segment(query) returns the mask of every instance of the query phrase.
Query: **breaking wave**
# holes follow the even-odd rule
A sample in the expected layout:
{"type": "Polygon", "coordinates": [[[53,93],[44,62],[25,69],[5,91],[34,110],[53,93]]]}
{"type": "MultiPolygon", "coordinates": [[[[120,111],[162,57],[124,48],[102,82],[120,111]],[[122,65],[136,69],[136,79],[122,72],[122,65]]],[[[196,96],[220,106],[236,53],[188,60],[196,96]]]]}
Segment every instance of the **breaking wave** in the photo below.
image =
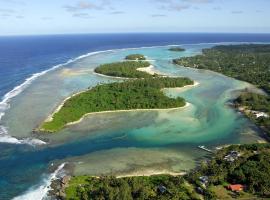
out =
{"type": "Polygon", "coordinates": [[[64,169],[63,169],[66,163],[63,163],[51,174],[45,176],[39,185],[33,187],[23,194],[12,199],[15,200],[42,200],[49,199],[47,196],[48,193],[51,189],[50,184],[51,186],[52,181],[56,179],[59,176],[64,175],[64,169]]]}
{"type": "MultiPolygon", "coordinates": [[[[1,124],[1,120],[5,114],[6,110],[10,109],[10,101],[15,97],[25,90],[33,81],[49,72],[57,69],[64,66],[77,61],[86,57],[97,54],[102,53],[108,51],[98,51],[96,52],[88,53],[80,56],[74,59],[71,59],[66,62],[65,63],[56,65],[51,68],[38,73],[33,74],[32,76],[28,78],[21,84],[13,88],[12,90],[5,94],[0,103],[0,143],[24,144],[35,145],[42,145],[46,144],[45,142],[37,139],[31,138],[21,139],[21,140],[16,138],[9,135],[8,132],[7,128],[2,125],[1,124]]],[[[113,50],[108,50],[111,51],[113,50]]]]}

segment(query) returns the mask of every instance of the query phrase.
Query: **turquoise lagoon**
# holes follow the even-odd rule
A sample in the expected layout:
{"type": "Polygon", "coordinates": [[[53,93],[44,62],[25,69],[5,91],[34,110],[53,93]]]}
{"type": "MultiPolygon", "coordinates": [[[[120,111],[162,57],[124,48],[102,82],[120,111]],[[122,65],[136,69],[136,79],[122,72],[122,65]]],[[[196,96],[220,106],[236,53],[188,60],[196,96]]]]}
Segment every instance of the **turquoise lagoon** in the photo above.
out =
{"type": "Polygon", "coordinates": [[[251,143],[261,139],[259,133],[251,122],[230,107],[228,103],[234,96],[236,91],[252,86],[246,83],[209,71],[186,68],[172,64],[172,59],[184,56],[191,56],[201,53],[201,49],[213,46],[212,44],[201,44],[199,45],[182,45],[188,50],[184,52],[176,52],[168,51],[168,47],[158,47],[115,50],[93,54],[50,72],[36,80],[22,93],[12,100],[10,108],[2,120],[4,126],[8,127],[9,134],[17,138],[38,138],[48,144],[24,150],[23,155],[17,155],[21,160],[35,157],[35,159],[24,166],[34,166],[39,174],[52,163],[58,163],[69,162],[74,164],[74,173],[97,175],[105,174],[124,175],[131,175],[172,172],[176,173],[188,170],[195,167],[195,165],[210,154],[199,149],[197,145],[205,145],[210,148],[233,143],[251,143]],[[97,75],[92,71],[100,64],[123,60],[125,56],[134,53],[140,53],[146,55],[151,62],[157,72],[172,76],[181,76],[188,77],[199,83],[200,85],[182,90],[172,89],[166,89],[165,93],[171,97],[182,96],[191,104],[187,107],[174,110],[155,111],[121,112],[90,115],[80,123],[69,127],[55,134],[33,134],[32,130],[38,126],[64,99],[74,93],[102,83],[122,80],[97,75]]]}

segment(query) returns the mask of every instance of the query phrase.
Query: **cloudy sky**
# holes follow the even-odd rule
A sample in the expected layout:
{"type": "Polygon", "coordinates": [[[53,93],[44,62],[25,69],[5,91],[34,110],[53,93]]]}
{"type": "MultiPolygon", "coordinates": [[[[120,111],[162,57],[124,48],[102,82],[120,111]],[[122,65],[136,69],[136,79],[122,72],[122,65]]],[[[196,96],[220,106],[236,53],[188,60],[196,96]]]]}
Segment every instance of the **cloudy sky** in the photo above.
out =
{"type": "Polygon", "coordinates": [[[0,35],[56,34],[71,33],[100,33],[123,32],[251,32],[270,33],[270,0],[0,0],[0,35]]]}

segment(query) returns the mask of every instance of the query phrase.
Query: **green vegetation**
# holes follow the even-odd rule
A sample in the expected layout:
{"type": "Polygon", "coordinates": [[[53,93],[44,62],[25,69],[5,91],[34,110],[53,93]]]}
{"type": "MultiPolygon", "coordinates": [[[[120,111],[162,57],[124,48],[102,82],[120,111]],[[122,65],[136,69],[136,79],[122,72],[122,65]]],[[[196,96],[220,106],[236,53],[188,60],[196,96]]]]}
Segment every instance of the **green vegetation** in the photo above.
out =
{"type": "MultiPolygon", "coordinates": [[[[233,145],[218,152],[214,158],[210,162],[204,163],[199,167],[188,175],[188,180],[192,183],[199,187],[203,188],[205,193],[206,199],[217,199],[217,194],[213,191],[213,187],[220,186],[225,186],[229,184],[241,184],[245,186],[245,192],[263,197],[270,197],[270,144],[251,144],[249,145],[233,145]],[[232,162],[230,162],[224,159],[226,155],[230,154],[231,151],[235,151],[241,155],[232,162]],[[208,182],[206,187],[202,186],[202,183],[198,180],[203,176],[208,176],[208,182]]],[[[246,193],[241,192],[237,195],[240,197],[246,193]]]]}
{"type": "Polygon", "coordinates": [[[136,70],[139,68],[143,68],[151,66],[149,62],[135,61],[126,61],[124,62],[119,62],[101,65],[95,69],[95,72],[98,73],[110,76],[118,77],[133,78],[149,78],[153,77],[153,76],[145,72],[140,71],[136,70]]]}
{"type": "Polygon", "coordinates": [[[200,191],[205,199],[247,199],[270,198],[270,144],[250,144],[248,145],[233,145],[217,152],[213,158],[207,162],[203,162],[200,166],[184,176],[159,175],[147,177],[130,177],[124,178],[106,177],[96,178],[88,176],[81,176],[73,177],[65,190],[66,194],[66,199],[72,200],[87,199],[106,199],[110,200],[127,199],[138,199],[142,200],[147,199],[176,199],[201,199],[202,196],[196,193],[200,191]],[[226,187],[230,184],[241,184],[245,187],[244,191],[236,192],[229,191],[226,187]],[[228,161],[224,158],[232,152],[239,154],[234,161],[228,161]],[[207,177],[207,182],[203,185],[201,181],[201,177],[207,177]]]}
{"type": "MultiPolygon", "coordinates": [[[[266,44],[247,44],[243,45],[226,45],[216,46],[210,49],[204,49],[202,55],[198,55],[193,57],[189,57],[172,60],[175,64],[201,69],[206,69],[218,72],[231,77],[245,81],[251,83],[267,92],[269,95],[270,91],[270,45],[266,44]]],[[[238,105],[236,106],[245,106],[250,110],[266,112],[269,115],[270,101],[269,97],[261,95],[253,94],[243,94],[235,101],[238,105]]],[[[245,112],[247,116],[259,126],[270,136],[270,119],[266,117],[261,117],[257,118],[253,115],[247,112],[245,112]]]]}
{"type": "Polygon", "coordinates": [[[127,60],[146,60],[145,56],[141,54],[133,54],[126,56],[125,60],[126,59],[127,60]]]}
{"type": "Polygon", "coordinates": [[[172,51],[181,52],[185,51],[185,49],[180,47],[172,47],[167,50],[172,51]]]}
{"type": "Polygon", "coordinates": [[[270,98],[269,96],[251,93],[243,93],[234,101],[237,107],[241,107],[243,108],[246,115],[266,132],[270,138],[270,118],[268,117],[257,117],[250,111],[257,111],[265,113],[269,116],[270,116],[270,98]]]}
{"type": "Polygon", "coordinates": [[[216,46],[210,49],[204,49],[202,55],[198,55],[193,57],[189,57],[177,59],[174,60],[174,63],[188,67],[191,67],[201,69],[206,69],[218,72],[231,77],[252,83],[258,87],[263,89],[269,93],[270,91],[270,45],[258,44],[248,44],[246,45],[236,45],[216,46]]]}
{"type": "Polygon", "coordinates": [[[114,83],[99,85],[87,91],[74,96],[67,100],[59,111],[53,115],[53,120],[49,122],[45,122],[40,128],[40,130],[50,132],[55,132],[60,130],[68,123],[77,121],[82,118],[85,114],[94,112],[122,110],[143,109],[163,109],[181,107],[185,105],[185,100],[179,97],[175,99],[167,97],[160,89],[167,88],[182,87],[186,85],[190,85],[194,82],[187,78],[178,78],[158,77],[160,78],[140,79],[131,80],[119,83],[114,83]]]}
{"type": "Polygon", "coordinates": [[[141,200],[146,199],[151,200],[166,200],[171,199],[180,200],[199,199],[198,195],[194,191],[193,187],[186,183],[183,177],[175,177],[167,175],[158,175],[160,176],[140,177],[120,178],[118,179],[114,177],[106,177],[96,178],[85,176],[80,176],[72,178],[69,184],[69,187],[66,188],[66,200],[88,200],[90,199],[95,200],[129,200],[136,199],[141,200]],[[159,187],[164,186],[165,191],[160,192],[159,187]]]}

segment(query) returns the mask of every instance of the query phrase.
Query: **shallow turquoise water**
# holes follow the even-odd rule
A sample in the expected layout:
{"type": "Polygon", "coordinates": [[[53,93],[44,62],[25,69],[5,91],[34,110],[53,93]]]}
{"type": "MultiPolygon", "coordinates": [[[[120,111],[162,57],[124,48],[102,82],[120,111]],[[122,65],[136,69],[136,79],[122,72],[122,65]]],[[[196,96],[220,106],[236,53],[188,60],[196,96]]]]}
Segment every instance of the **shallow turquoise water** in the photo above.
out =
{"type": "MultiPolygon", "coordinates": [[[[105,174],[113,174],[117,175],[156,172],[179,172],[192,168],[203,158],[209,154],[198,149],[197,145],[206,145],[210,147],[232,143],[244,143],[253,142],[260,138],[251,123],[241,115],[225,104],[232,98],[233,91],[250,87],[247,83],[239,81],[211,72],[203,70],[196,70],[173,65],[171,59],[183,56],[189,56],[200,53],[202,48],[212,46],[204,44],[205,45],[183,45],[188,51],[180,53],[167,51],[168,47],[147,48],[109,51],[87,57],[58,70],[49,73],[39,79],[11,102],[11,106],[3,119],[3,124],[9,129],[9,134],[18,138],[37,137],[48,142],[47,146],[22,149],[18,147],[12,159],[8,158],[0,160],[7,168],[15,164],[20,164],[20,170],[12,169],[13,174],[20,174],[20,178],[14,176],[14,182],[24,178],[29,181],[38,183],[39,179],[30,180],[26,177],[32,173],[40,174],[46,170],[49,164],[53,162],[60,163],[68,161],[75,164],[75,173],[96,175],[105,174]],[[200,83],[197,87],[187,89],[183,91],[173,90],[165,90],[169,96],[182,96],[191,104],[189,107],[176,110],[164,111],[151,111],[102,114],[92,115],[86,118],[79,124],[69,127],[57,134],[49,135],[32,135],[32,129],[36,128],[67,96],[102,82],[120,81],[117,79],[102,77],[93,73],[93,69],[101,63],[123,60],[125,56],[132,53],[141,53],[147,56],[158,72],[174,76],[186,76],[200,83]],[[23,175],[19,173],[23,170],[23,175]]],[[[5,154],[11,155],[7,146],[5,154]]]]}

